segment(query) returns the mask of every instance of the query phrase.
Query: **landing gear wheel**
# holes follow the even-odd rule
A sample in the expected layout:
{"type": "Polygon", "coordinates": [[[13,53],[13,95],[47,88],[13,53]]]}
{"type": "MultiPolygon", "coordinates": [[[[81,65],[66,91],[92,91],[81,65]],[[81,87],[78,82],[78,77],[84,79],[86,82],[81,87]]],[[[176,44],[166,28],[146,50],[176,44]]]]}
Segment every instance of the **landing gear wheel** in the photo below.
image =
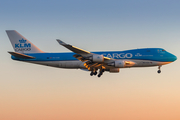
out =
{"type": "Polygon", "coordinates": [[[101,77],[101,74],[98,74],[98,77],[101,77]]]}
{"type": "Polygon", "coordinates": [[[97,75],[97,71],[96,71],[92,74],[97,75]]]}
{"type": "Polygon", "coordinates": [[[156,72],[160,74],[161,72],[161,70],[159,70],[156,72]]]}
{"type": "Polygon", "coordinates": [[[92,72],[91,71],[90,76],[93,76],[94,73],[92,72]]]}
{"type": "Polygon", "coordinates": [[[100,72],[98,75],[98,77],[102,77],[101,76],[103,73],[104,72],[100,72]]]}

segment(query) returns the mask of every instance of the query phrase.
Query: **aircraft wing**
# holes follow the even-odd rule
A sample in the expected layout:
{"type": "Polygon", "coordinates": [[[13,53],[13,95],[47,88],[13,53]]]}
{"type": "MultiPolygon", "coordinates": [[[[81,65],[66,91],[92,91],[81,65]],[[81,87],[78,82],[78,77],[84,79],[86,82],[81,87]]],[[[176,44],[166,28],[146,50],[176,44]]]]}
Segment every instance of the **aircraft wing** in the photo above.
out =
{"type": "MultiPolygon", "coordinates": [[[[89,59],[86,59],[90,56],[95,55],[95,54],[85,50],[79,48],[71,45],[70,44],[66,44],[66,43],[59,39],[57,39],[57,42],[61,45],[65,47],[71,51],[75,53],[78,53],[73,56],[79,60],[84,62],[85,61],[89,59]]],[[[104,57],[104,60],[109,60],[112,58],[104,57]]]]}
{"type": "Polygon", "coordinates": [[[90,52],[76,47],[69,44],[67,44],[61,40],[59,39],[57,39],[57,42],[61,45],[65,47],[75,53],[82,55],[83,53],[83,55],[88,54],[93,54],[91,53],[90,52]]]}

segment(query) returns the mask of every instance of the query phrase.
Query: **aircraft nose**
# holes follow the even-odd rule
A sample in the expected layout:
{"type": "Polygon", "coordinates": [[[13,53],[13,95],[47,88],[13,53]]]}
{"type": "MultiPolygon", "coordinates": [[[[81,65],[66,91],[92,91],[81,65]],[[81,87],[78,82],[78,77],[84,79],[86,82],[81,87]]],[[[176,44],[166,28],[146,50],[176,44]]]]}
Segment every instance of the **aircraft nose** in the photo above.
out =
{"type": "Polygon", "coordinates": [[[172,54],[170,58],[171,61],[176,61],[177,59],[177,57],[176,56],[172,54]]]}
{"type": "Polygon", "coordinates": [[[173,58],[174,60],[172,61],[176,61],[177,59],[178,58],[174,55],[173,54],[173,58]]]}

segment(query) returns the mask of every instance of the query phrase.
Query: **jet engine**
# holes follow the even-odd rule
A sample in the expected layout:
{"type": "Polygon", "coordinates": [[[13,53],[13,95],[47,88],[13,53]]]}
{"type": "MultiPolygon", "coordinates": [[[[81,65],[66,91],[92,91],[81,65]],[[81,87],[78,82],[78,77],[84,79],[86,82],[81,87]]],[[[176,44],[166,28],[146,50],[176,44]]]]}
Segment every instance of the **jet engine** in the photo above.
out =
{"type": "Polygon", "coordinates": [[[135,65],[135,63],[131,61],[118,60],[111,63],[109,63],[106,65],[113,66],[116,68],[119,68],[130,67],[134,65],[135,65]]]}
{"type": "Polygon", "coordinates": [[[104,56],[102,55],[94,55],[89,58],[89,59],[93,61],[94,62],[98,62],[99,63],[104,62],[104,56]]]}
{"type": "Polygon", "coordinates": [[[117,68],[124,68],[125,66],[125,61],[121,61],[119,60],[114,62],[114,66],[117,68]]]}

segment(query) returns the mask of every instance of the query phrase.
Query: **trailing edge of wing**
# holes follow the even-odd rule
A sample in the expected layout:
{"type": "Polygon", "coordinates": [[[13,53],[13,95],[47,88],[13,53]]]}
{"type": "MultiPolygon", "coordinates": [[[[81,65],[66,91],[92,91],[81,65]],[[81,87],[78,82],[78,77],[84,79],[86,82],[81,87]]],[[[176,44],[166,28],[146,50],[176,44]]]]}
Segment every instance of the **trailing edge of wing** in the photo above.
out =
{"type": "Polygon", "coordinates": [[[14,56],[18,58],[27,59],[34,59],[35,57],[30,56],[23,54],[15,52],[7,52],[14,56]]]}
{"type": "Polygon", "coordinates": [[[71,45],[67,44],[61,40],[60,39],[56,39],[59,44],[65,47],[73,52],[81,55],[84,54],[92,54],[88,51],[86,51],[84,50],[71,45]]]}

